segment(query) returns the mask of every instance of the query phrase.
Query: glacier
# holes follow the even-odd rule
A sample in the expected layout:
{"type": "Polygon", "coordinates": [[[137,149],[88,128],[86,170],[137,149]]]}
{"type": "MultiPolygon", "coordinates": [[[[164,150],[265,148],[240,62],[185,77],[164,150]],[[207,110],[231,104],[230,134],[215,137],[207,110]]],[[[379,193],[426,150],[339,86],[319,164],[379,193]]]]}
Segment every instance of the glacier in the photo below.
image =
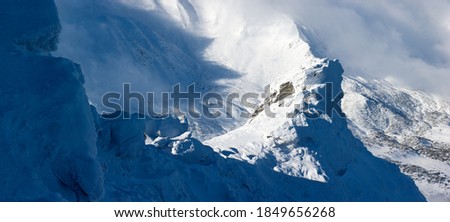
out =
{"type": "Polygon", "coordinates": [[[183,0],[158,1],[144,0],[118,0],[42,1],[21,0],[2,4],[10,13],[0,12],[2,20],[0,53],[2,72],[0,134],[2,147],[0,200],[7,201],[417,201],[450,200],[448,153],[449,106],[447,102],[422,93],[397,88],[387,83],[346,76],[339,61],[325,58],[325,49],[320,47],[320,39],[313,31],[291,17],[264,7],[251,12],[235,10],[239,4],[252,4],[245,1],[234,2],[183,0]],[[258,101],[262,108],[257,111],[235,102],[231,111],[251,114],[251,119],[236,118],[198,119],[174,115],[152,116],[134,111],[130,114],[123,111],[107,113],[101,103],[101,95],[111,91],[121,92],[123,83],[131,83],[137,92],[167,92],[176,83],[194,84],[203,92],[214,91],[224,95],[234,92],[263,92],[266,85],[274,96],[258,101]],[[333,95],[345,92],[341,107],[348,118],[342,118],[337,114],[321,113],[314,118],[307,117],[327,108],[316,95],[325,95],[331,82],[333,95]],[[271,109],[277,118],[268,117],[265,109],[271,109]]]}

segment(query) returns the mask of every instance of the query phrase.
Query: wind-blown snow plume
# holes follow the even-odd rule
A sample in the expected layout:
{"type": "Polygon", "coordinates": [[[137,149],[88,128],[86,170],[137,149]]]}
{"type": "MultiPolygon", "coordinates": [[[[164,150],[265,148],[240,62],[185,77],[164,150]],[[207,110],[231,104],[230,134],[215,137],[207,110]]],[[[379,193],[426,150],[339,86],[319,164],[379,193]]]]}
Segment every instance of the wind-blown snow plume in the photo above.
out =
{"type": "Polygon", "coordinates": [[[320,37],[327,50],[327,56],[340,58],[344,65],[347,75],[361,75],[386,79],[411,88],[425,90],[448,98],[449,91],[445,84],[450,81],[450,30],[445,27],[449,25],[450,2],[445,0],[429,1],[411,0],[397,1],[364,1],[346,0],[334,1],[330,0],[304,1],[287,0],[277,6],[315,31],[320,37]]]}

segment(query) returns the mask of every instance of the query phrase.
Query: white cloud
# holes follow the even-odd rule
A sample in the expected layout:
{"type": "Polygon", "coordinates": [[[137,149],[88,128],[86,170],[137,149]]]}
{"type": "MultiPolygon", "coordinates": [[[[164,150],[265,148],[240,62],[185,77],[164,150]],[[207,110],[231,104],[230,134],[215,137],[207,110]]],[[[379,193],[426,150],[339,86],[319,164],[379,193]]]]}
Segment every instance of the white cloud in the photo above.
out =
{"type": "MultiPolygon", "coordinates": [[[[447,85],[450,81],[450,32],[448,28],[450,15],[450,1],[446,0],[425,1],[415,0],[409,0],[393,1],[389,0],[373,1],[341,0],[319,0],[315,1],[299,0],[286,0],[277,5],[279,9],[287,12],[296,19],[312,29],[318,34],[327,49],[327,56],[338,58],[342,61],[348,75],[361,75],[394,80],[399,83],[412,88],[437,93],[447,98],[450,92],[447,85]]],[[[271,0],[271,5],[275,1],[271,0]]]]}

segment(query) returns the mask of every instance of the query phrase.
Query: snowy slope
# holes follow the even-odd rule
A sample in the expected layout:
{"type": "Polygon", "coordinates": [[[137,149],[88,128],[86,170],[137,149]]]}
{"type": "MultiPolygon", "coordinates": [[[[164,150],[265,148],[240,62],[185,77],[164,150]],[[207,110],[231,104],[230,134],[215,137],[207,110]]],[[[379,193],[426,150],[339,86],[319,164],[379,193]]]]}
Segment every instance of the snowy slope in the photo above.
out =
{"type": "Polygon", "coordinates": [[[442,99],[423,93],[395,87],[384,81],[369,81],[360,77],[356,78],[346,77],[342,88],[346,93],[343,102],[343,108],[349,118],[351,129],[366,145],[373,154],[398,164],[403,172],[413,178],[420,189],[430,201],[450,201],[450,130],[450,105],[442,99]]]}

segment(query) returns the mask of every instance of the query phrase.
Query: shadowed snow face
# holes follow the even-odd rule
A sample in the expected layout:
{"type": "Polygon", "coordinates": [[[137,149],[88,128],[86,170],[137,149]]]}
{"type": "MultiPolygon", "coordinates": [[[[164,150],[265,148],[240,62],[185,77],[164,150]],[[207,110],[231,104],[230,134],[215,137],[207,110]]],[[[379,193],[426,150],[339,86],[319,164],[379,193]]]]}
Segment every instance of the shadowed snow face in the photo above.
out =
{"type": "MultiPolygon", "coordinates": [[[[2,3],[2,9],[0,9],[0,21],[2,21],[2,27],[0,27],[0,40],[4,43],[13,43],[23,49],[29,51],[33,51],[48,52],[56,50],[57,46],[59,32],[61,30],[56,6],[53,0],[42,0],[38,1],[32,0],[17,0],[7,3],[2,3]],[[24,15],[28,15],[25,18],[24,15]]],[[[1,44],[5,47],[10,48],[12,44],[1,44]]]]}

